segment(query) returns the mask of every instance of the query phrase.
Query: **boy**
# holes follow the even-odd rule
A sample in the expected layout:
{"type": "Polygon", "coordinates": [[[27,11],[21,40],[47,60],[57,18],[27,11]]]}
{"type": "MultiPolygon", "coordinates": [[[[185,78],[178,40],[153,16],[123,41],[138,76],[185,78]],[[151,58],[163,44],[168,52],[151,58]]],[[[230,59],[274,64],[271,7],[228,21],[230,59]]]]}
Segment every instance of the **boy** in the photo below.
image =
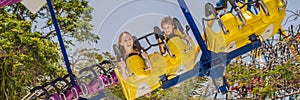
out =
{"type": "MultiPolygon", "coordinates": [[[[187,40],[191,43],[193,42],[190,36],[185,34],[183,34],[178,30],[175,29],[175,26],[173,20],[170,16],[166,16],[168,17],[164,17],[161,22],[161,26],[164,32],[164,36],[166,40],[171,38],[175,36],[179,36],[179,37],[187,40]]],[[[161,44],[159,47],[162,54],[165,54],[166,50],[165,48],[165,44],[161,44]]]]}

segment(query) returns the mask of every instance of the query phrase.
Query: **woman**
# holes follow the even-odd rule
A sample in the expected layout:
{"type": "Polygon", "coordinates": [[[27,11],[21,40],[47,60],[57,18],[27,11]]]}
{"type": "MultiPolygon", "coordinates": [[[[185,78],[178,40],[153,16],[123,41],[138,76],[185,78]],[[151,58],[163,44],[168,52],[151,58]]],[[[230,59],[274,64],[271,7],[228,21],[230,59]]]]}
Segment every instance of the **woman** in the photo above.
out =
{"type": "MultiPolygon", "coordinates": [[[[146,52],[142,52],[140,55],[140,53],[136,47],[133,40],[132,36],[129,32],[125,31],[121,33],[119,37],[118,45],[120,49],[121,53],[122,53],[124,58],[122,59],[126,60],[125,58],[129,57],[131,55],[135,54],[139,54],[145,61],[150,63],[149,57],[148,56],[146,52]]],[[[119,68],[120,66],[120,71],[123,78],[126,79],[128,78],[127,67],[125,61],[122,61],[118,62],[118,64],[119,68]]],[[[152,66],[147,66],[150,67],[150,68],[144,70],[151,70],[151,67],[152,66]]]]}

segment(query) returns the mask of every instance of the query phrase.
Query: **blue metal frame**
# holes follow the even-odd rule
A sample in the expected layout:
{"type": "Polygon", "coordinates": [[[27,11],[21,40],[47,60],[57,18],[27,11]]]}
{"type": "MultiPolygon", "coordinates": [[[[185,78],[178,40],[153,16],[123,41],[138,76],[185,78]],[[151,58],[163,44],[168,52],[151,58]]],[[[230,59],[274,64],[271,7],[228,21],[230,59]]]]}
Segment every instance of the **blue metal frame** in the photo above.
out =
{"type": "Polygon", "coordinates": [[[75,82],[72,72],[72,68],[71,70],[70,65],[66,50],[64,46],[64,43],[60,32],[60,28],[59,28],[57,20],[55,14],[52,4],[51,0],[47,0],[48,7],[49,7],[52,19],[54,25],[58,40],[59,40],[59,42],[62,52],[64,59],[68,72],[69,73],[71,82],[73,86],[76,86],[76,82],[75,82]]]}
{"type": "MultiPolygon", "coordinates": [[[[213,68],[223,67],[225,70],[225,68],[230,61],[236,57],[240,55],[241,55],[261,46],[261,41],[259,40],[254,41],[247,45],[243,47],[233,51],[229,53],[215,53],[208,50],[206,45],[205,45],[200,32],[196,25],[190,12],[184,0],[177,0],[186,19],[191,28],[192,31],[202,51],[202,56],[199,62],[197,62],[197,63],[193,69],[189,71],[175,77],[170,80],[165,80],[168,78],[165,76],[161,76],[162,82],[162,87],[165,89],[169,88],[192,77],[197,76],[203,77],[203,76],[211,74],[210,72],[216,70],[213,68]],[[218,62],[217,59],[223,61],[219,64],[213,65],[214,61],[218,62]],[[222,66],[221,64],[225,64],[222,66]]],[[[52,5],[51,0],[47,0],[48,7],[49,7],[53,22],[59,42],[63,55],[64,59],[68,72],[69,73],[72,85],[75,87],[76,83],[73,76],[69,61],[64,45],[63,41],[58,24],[56,18],[54,10],[52,5]]],[[[219,88],[224,89],[224,85],[219,88]]],[[[220,75],[215,76],[220,78],[220,75]]],[[[225,91],[227,90],[222,90],[225,91]]]]}
{"type": "MultiPolygon", "coordinates": [[[[247,10],[248,10],[253,13],[255,12],[255,14],[258,14],[258,10],[254,4],[250,4],[252,5],[248,6],[247,10]],[[254,12],[250,9],[253,7],[254,8],[254,12]]],[[[253,2],[253,0],[249,0],[248,2],[253,2]]]]}
{"type": "MultiPolygon", "coordinates": [[[[238,56],[253,50],[256,48],[260,47],[262,44],[260,40],[256,40],[258,41],[254,41],[249,44],[248,44],[245,46],[233,51],[229,53],[221,53],[217,54],[216,58],[211,59],[213,60],[207,61],[203,61],[203,59],[202,59],[198,62],[197,63],[193,69],[180,75],[176,76],[176,77],[169,80],[162,81],[162,87],[165,89],[169,88],[192,77],[197,76],[204,77],[202,76],[209,75],[210,70],[211,71],[213,71],[212,67],[224,67],[228,65],[231,60],[238,56]],[[211,66],[210,64],[216,60],[219,60],[219,58],[223,59],[226,58],[226,65],[224,66],[211,66]]],[[[167,79],[166,76],[161,76],[161,79],[167,79]]]]}
{"type": "MultiPolygon", "coordinates": [[[[204,66],[200,65],[202,64],[198,62],[195,67],[191,70],[175,77],[170,80],[168,80],[162,81],[162,87],[165,89],[169,88],[175,85],[188,79],[192,77],[194,77],[200,75],[200,72],[202,72],[200,69],[202,68],[199,68],[204,66]]],[[[165,76],[161,76],[161,78],[164,77],[162,78],[167,79],[167,77],[165,76]]]]}
{"type": "MultiPolygon", "coordinates": [[[[247,10],[251,12],[252,13],[258,14],[258,10],[254,4],[250,4],[247,8],[247,10]],[[253,7],[254,8],[254,12],[250,9],[253,7]]],[[[215,4],[218,6],[224,6],[224,0],[220,0],[215,4]]],[[[240,0],[235,0],[235,1],[237,4],[240,0]]],[[[253,2],[253,0],[249,0],[246,2],[253,2]]],[[[232,7],[230,11],[231,11],[232,13],[233,9],[232,7]]],[[[245,0],[243,0],[241,1],[245,2],[245,0]]]]}
{"type": "Polygon", "coordinates": [[[188,23],[189,24],[192,31],[202,51],[202,54],[205,55],[205,58],[210,59],[211,59],[211,57],[206,46],[207,45],[205,45],[200,32],[199,31],[199,30],[196,25],[194,19],[193,21],[193,17],[192,17],[188,8],[184,0],[177,0],[180,6],[182,11],[185,16],[188,23]]]}
{"type": "MultiPolygon", "coordinates": [[[[199,62],[197,62],[197,63],[193,69],[180,75],[176,76],[176,77],[169,80],[165,80],[167,79],[166,75],[161,76],[162,86],[165,89],[169,88],[192,77],[196,76],[200,76],[201,77],[207,75],[213,78],[217,78],[222,76],[226,66],[228,65],[231,60],[243,54],[253,50],[256,48],[260,47],[262,44],[260,40],[258,39],[254,40],[249,44],[246,45],[231,52],[227,53],[222,52],[218,53],[214,53],[214,52],[208,50],[196,25],[184,1],[185,0],[178,0],[178,2],[181,8],[184,15],[185,15],[186,19],[192,30],[198,43],[200,46],[203,53],[199,62]]],[[[226,91],[225,88],[226,83],[224,86],[220,86],[219,88],[221,92],[226,91]]]]}

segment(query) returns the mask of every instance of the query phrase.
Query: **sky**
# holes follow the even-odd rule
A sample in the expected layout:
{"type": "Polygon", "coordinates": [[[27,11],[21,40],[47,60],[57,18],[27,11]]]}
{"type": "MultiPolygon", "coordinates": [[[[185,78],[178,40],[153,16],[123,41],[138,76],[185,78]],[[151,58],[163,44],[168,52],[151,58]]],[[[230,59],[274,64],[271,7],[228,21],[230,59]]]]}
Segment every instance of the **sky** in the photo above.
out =
{"type": "MultiPolygon", "coordinates": [[[[90,44],[84,43],[80,43],[76,44],[76,48],[94,48],[100,49],[101,52],[105,52],[107,51],[113,53],[112,49],[112,45],[117,43],[118,35],[123,31],[127,31],[136,36],[139,37],[151,32],[153,32],[153,26],[160,26],[160,22],[163,17],[168,16],[175,17],[179,19],[182,25],[188,25],[176,0],[88,0],[90,5],[95,9],[92,13],[93,19],[91,23],[95,26],[92,32],[100,36],[100,40],[97,44],[95,43],[90,44]]],[[[210,1],[213,5],[219,0],[185,0],[200,31],[202,33],[201,19],[204,13],[204,6],[207,1],[210,1]]],[[[299,6],[300,2],[299,0],[288,0],[288,4],[287,9],[295,11],[296,9],[300,10],[299,6]]],[[[287,16],[290,15],[287,11],[287,16]]],[[[194,38],[194,36],[191,37],[194,38]]]]}
{"type": "MultiPolygon", "coordinates": [[[[136,36],[140,37],[148,33],[153,32],[153,26],[160,26],[161,19],[166,16],[176,17],[180,20],[183,25],[187,25],[183,14],[176,0],[104,0],[106,1],[100,0],[90,0],[90,4],[94,9],[93,14],[92,12],[93,18],[92,23],[94,26],[93,32],[100,36],[100,43],[96,44],[87,45],[86,43],[78,44],[77,43],[77,47],[81,48],[88,47],[94,47],[99,49],[102,51],[107,51],[112,53],[112,44],[116,44],[119,34],[123,31],[127,31],[136,36]]],[[[204,5],[206,1],[204,0],[186,0],[186,2],[189,6],[192,13],[195,12],[198,12],[193,15],[200,26],[200,20],[204,11],[204,5]]]]}
{"type": "MultiPolygon", "coordinates": [[[[100,40],[97,44],[93,44],[89,45],[85,43],[80,43],[75,46],[78,48],[95,48],[100,49],[101,52],[105,52],[107,51],[113,53],[112,45],[117,43],[118,35],[123,31],[127,31],[138,37],[142,36],[153,31],[154,26],[160,26],[160,22],[163,17],[168,16],[175,17],[179,19],[182,25],[188,25],[176,0],[89,0],[91,6],[95,9],[92,13],[93,17],[92,24],[95,26],[92,32],[100,36],[100,40]]],[[[192,14],[201,33],[202,33],[201,18],[205,17],[204,16],[204,5],[209,1],[215,4],[218,0],[185,0],[192,14]]],[[[288,0],[287,9],[293,11],[300,10],[299,6],[300,2],[299,0],[288,0]]],[[[299,22],[290,22],[293,24],[299,24],[299,22]]],[[[287,16],[291,15],[291,13],[287,12],[287,16]]],[[[289,23],[283,27],[288,27],[289,23]]],[[[194,36],[191,37],[194,38],[194,36]]]]}

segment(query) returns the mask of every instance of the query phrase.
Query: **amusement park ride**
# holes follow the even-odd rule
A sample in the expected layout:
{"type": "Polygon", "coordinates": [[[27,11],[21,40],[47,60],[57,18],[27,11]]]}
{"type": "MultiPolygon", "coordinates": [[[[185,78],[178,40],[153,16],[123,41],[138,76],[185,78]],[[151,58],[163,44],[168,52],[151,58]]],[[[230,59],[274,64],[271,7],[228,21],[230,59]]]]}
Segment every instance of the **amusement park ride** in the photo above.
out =
{"type": "MultiPolygon", "coordinates": [[[[92,94],[116,84],[121,84],[123,93],[127,99],[135,99],[152,91],[160,87],[167,89],[173,86],[193,77],[199,77],[208,76],[213,80],[213,84],[218,91],[222,93],[228,93],[228,86],[227,81],[223,76],[226,67],[232,59],[251,51],[261,46],[263,42],[276,34],[281,27],[281,24],[285,16],[287,0],[219,0],[215,7],[212,3],[205,4],[205,18],[202,19],[203,33],[201,34],[184,0],[177,0],[186,19],[189,25],[184,29],[176,18],[173,18],[175,24],[175,28],[184,34],[189,36],[188,32],[190,28],[198,43],[196,46],[193,42],[189,42],[176,36],[165,40],[164,34],[159,27],[155,26],[153,32],[138,38],[134,37],[134,42],[137,48],[141,52],[145,52],[161,44],[166,45],[167,55],[162,55],[158,52],[149,55],[150,61],[152,65],[152,71],[144,70],[146,67],[143,59],[138,55],[132,55],[124,59],[117,45],[113,45],[114,52],[119,58],[115,60],[108,60],[83,69],[78,73],[85,74],[79,77],[75,77],[68,65],[67,66],[69,74],[62,78],[59,78],[51,82],[48,82],[42,86],[35,87],[22,99],[37,99],[41,97],[56,100],[77,99],[87,94],[92,94]],[[124,79],[115,63],[119,61],[125,61],[130,74],[128,78],[124,79]],[[149,47],[144,47],[139,42],[143,40],[147,41],[149,47]],[[150,36],[154,36],[159,41],[148,41],[150,36]],[[222,79],[223,84],[218,84],[214,81],[222,79]],[[200,51],[202,52],[200,60],[196,59],[200,51]],[[57,84],[62,84],[64,88],[58,88],[57,84]],[[52,94],[48,93],[51,91],[56,91],[52,94]],[[100,70],[100,73],[94,70],[96,69],[100,70]],[[109,69],[103,67],[108,65],[109,69]],[[67,81],[69,76],[71,82],[67,81]],[[81,80],[91,80],[88,82],[81,80]]],[[[50,0],[47,0],[50,10],[53,9],[50,0]]],[[[68,61],[64,49],[62,51],[67,64],[68,61]]],[[[51,11],[53,21],[56,21],[54,12],[51,11]]],[[[58,25],[54,25],[57,31],[60,35],[58,25]]],[[[63,46],[62,41],[59,41],[61,46],[63,46]]],[[[57,38],[62,38],[59,34],[57,38]]]]}

